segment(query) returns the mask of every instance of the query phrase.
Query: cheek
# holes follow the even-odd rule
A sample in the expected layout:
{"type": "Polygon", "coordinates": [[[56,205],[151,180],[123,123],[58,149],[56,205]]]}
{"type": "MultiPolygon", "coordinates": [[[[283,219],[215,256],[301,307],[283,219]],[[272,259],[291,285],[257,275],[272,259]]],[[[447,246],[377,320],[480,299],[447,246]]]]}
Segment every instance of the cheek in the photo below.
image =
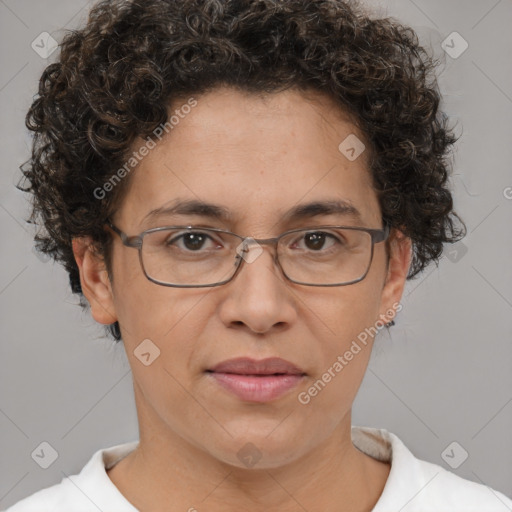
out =
{"type": "Polygon", "coordinates": [[[205,301],[202,301],[197,292],[162,286],[147,281],[135,291],[126,290],[122,298],[118,316],[127,350],[134,350],[143,339],[150,339],[159,347],[163,360],[168,361],[169,365],[177,366],[178,362],[182,365],[186,364],[188,359],[192,357],[196,346],[196,342],[211,317],[212,312],[205,309],[205,301]]]}
{"type": "Polygon", "coordinates": [[[133,251],[135,254],[124,260],[120,259],[115,270],[113,287],[115,308],[123,339],[126,352],[133,370],[133,377],[149,394],[158,396],[164,389],[172,393],[173,385],[173,376],[180,382],[187,386],[197,348],[195,340],[199,339],[212,312],[205,310],[204,290],[192,290],[161,286],[149,281],[144,275],[138,259],[137,251],[133,251]]]}
{"type": "MultiPolygon", "coordinates": [[[[367,369],[372,350],[375,320],[378,309],[379,301],[372,298],[368,291],[373,288],[362,286],[363,280],[359,287],[354,286],[350,293],[340,292],[332,300],[323,302],[323,308],[314,305],[311,309],[321,312],[320,316],[329,329],[325,328],[321,330],[329,333],[316,338],[315,350],[321,351],[320,364],[316,373],[308,381],[297,397],[297,404],[307,421],[314,425],[320,435],[325,436],[329,435],[351,408],[367,369]],[[356,289],[361,293],[354,293],[356,289]]],[[[321,325],[316,318],[314,324],[321,325]]]]}
{"type": "Polygon", "coordinates": [[[332,358],[333,353],[337,354],[349,347],[352,341],[365,336],[361,333],[367,332],[375,323],[379,316],[380,302],[379,283],[369,274],[363,281],[344,287],[325,289],[320,292],[308,295],[304,300],[307,306],[304,311],[312,333],[316,333],[317,343],[323,340],[322,344],[332,358]]]}
{"type": "Polygon", "coordinates": [[[184,316],[184,309],[186,305],[180,299],[180,289],[162,286],[149,281],[145,276],[140,263],[137,251],[127,249],[124,253],[119,252],[115,261],[114,273],[113,290],[115,309],[122,331],[125,342],[130,341],[130,345],[141,341],[146,338],[159,339],[177,323],[179,318],[184,316]]]}
{"type": "Polygon", "coordinates": [[[135,383],[144,396],[144,405],[139,401],[141,407],[151,406],[149,414],[156,412],[159,417],[178,431],[182,422],[185,426],[193,420],[189,417],[202,413],[191,399],[189,390],[194,389],[201,349],[197,341],[201,338],[201,334],[207,327],[208,319],[211,315],[202,302],[193,292],[163,287],[153,284],[156,290],[139,294],[125,301],[124,309],[125,317],[121,319],[122,325],[127,325],[124,343],[135,383]]]}
{"type": "Polygon", "coordinates": [[[373,343],[375,320],[375,315],[378,310],[378,301],[371,302],[366,294],[361,295],[351,294],[349,299],[345,300],[331,301],[328,309],[324,307],[323,319],[330,328],[328,337],[324,337],[323,347],[324,349],[323,364],[317,377],[326,382],[345,381],[342,386],[346,392],[352,387],[350,383],[358,386],[364,374],[370,356],[373,343]]]}
{"type": "Polygon", "coordinates": [[[329,411],[331,407],[344,409],[350,407],[366,371],[373,344],[373,338],[383,325],[376,323],[379,313],[380,299],[378,283],[370,274],[363,281],[343,288],[333,289],[327,297],[325,293],[312,296],[305,300],[308,306],[304,311],[308,311],[305,322],[309,322],[309,328],[315,340],[314,349],[318,356],[317,372],[311,378],[302,400],[297,400],[302,404],[308,404],[319,413],[329,411]]]}

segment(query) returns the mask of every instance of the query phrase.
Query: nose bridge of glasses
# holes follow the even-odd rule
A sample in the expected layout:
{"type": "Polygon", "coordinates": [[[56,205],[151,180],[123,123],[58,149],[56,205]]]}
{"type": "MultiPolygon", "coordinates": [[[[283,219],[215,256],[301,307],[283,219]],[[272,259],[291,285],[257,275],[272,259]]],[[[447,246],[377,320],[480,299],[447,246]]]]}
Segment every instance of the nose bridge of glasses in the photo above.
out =
{"type": "Polygon", "coordinates": [[[263,252],[263,246],[265,245],[273,247],[273,256],[274,262],[277,258],[277,251],[274,250],[280,238],[278,237],[263,239],[259,239],[248,236],[249,237],[244,237],[236,249],[237,255],[250,264],[257,259],[263,252]]]}
{"type": "Polygon", "coordinates": [[[261,255],[263,245],[267,245],[272,247],[276,247],[280,237],[270,238],[255,238],[251,236],[245,236],[240,244],[237,249],[237,254],[239,251],[246,252],[252,250],[260,253],[261,255]]]}
{"type": "Polygon", "coordinates": [[[263,245],[276,246],[280,238],[281,237],[276,237],[263,239],[259,239],[251,237],[245,237],[244,241],[249,241],[249,243],[254,244],[263,245]]]}

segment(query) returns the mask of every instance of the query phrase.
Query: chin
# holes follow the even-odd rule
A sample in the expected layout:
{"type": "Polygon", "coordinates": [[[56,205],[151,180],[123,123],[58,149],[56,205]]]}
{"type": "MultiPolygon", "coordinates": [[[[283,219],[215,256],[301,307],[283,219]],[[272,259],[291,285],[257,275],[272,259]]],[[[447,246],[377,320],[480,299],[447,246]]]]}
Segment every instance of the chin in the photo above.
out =
{"type": "MultiPolygon", "coordinates": [[[[298,459],[304,454],[311,442],[299,437],[296,429],[292,432],[280,425],[274,421],[272,428],[268,428],[268,424],[263,424],[259,429],[256,422],[244,429],[239,428],[237,434],[229,430],[233,437],[225,436],[222,441],[214,447],[205,447],[212,455],[222,462],[240,469],[259,470],[281,467],[298,459]]],[[[298,429],[303,432],[308,430],[298,429]]]]}

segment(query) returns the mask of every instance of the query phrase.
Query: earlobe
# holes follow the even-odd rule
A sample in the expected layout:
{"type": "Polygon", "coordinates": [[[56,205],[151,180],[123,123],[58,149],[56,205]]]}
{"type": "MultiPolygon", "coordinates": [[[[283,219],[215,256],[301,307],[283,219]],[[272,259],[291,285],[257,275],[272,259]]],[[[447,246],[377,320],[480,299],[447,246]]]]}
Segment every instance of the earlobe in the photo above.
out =
{"type": "Polygon", "coordinates": [[[99,323],[107,325],[111,324],[117,321],[117,317],[115,311],[112,288],[103,257],[99,254],[90,237],[81,237],[72,239],[72,247],[76,262],[79,269],[82,292],[89,302],[93,318],[99,323]]]}

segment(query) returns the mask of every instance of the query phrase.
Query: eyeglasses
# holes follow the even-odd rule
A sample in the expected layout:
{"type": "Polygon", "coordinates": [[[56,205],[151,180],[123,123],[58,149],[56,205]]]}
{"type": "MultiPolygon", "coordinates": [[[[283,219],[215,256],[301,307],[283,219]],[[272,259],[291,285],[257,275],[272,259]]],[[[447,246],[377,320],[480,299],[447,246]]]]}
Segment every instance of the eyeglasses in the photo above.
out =
{"type": "Polygon", "coordinates": [[[168,226],[149,229],[135,236],[129,236],[108,221],[106,225],[119,235],[124,246],[138,248],[141,267],[147,279],[159,285],[175,287],[211,287],[225,284],[232,280],[242,266],[242,261],[253,262],[263,251],[262,244],[276,246],[274,261],[286,278],[293,283],[310,286],[342,286],[356,283],[364,279],[368,272],[373,258],[374,244],[385,241],[389,234],[389,226],[385,225],[383,229],[326,225],[289,230],[274,238],[262,239],[241,236],[223,229],[192,226],[168,226]]]}

